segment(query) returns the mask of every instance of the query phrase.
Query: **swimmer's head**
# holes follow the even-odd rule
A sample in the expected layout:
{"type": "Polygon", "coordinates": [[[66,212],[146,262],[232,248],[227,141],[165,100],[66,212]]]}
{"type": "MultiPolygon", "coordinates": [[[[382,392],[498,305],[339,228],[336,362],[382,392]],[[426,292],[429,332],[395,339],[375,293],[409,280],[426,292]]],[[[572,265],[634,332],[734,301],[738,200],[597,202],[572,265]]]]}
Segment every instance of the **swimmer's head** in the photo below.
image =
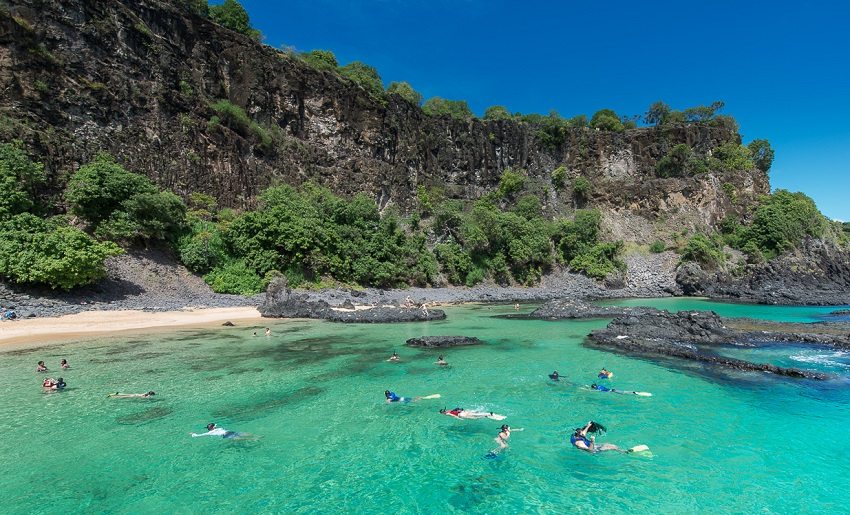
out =
{"type": "Polygon", "coordinates": [[[215,423],[210,423],[206,425],[207,429],[211,431],[211,430],[215,429],[216,425],[215,423]]]}
{"type": "Polygon", "coordinates": [[[509,431],[510,429],[509,425],[505,424],[503,424],[500,429],[504,432],[505,431],[509,431]]]}
{"type": "Polygon", "coordinates": [[[147,392],[147,395],[150,396],[154,396],[155,394],[155,392],[154,391],[151,391],[147,392]]]}
{"type": "Polygon", "coordinates": [[[443,407],[445,408],[443,408],[438,411],[442,414],[445,414],[447,412],[447,408],[443,407]]]}
{"type": "Polygon", "coordinates": [[[596,389],[598,389],[598,385],[594,383],[591,386],[591,388],[595,390],[596,389]]]}
{"type": "Polygon", "coordinates": [[[37,364],[41,366],[45,365],[44,364],[44,361],[38,361],[38,363],[37,364]]]}
{"type": "Polygon", "coordinates": [[[61,359],[60,362],[60,364],[67,364],[67,360],[65,359],[61,359]]]}
{"type": "Polygon", "coordinates": [[[392,393],[388,390],[385,390],[385,397],[389,398],[390,397],[390,393],[392,393]]]}

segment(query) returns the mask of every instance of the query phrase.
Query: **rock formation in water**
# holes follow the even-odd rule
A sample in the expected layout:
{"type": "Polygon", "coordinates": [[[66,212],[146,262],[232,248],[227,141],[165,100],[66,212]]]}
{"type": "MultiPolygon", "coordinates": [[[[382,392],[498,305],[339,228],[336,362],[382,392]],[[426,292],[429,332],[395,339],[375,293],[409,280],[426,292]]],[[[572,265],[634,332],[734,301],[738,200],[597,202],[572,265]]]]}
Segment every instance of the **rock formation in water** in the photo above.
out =
{"type": "Polygon", "coordinates": [[[421,337],[408,339],[406,342],[407,346],[429,348],[440,348],[477,345],[484,343],[476,337],[460,336],[423,336],[421,337]]]}

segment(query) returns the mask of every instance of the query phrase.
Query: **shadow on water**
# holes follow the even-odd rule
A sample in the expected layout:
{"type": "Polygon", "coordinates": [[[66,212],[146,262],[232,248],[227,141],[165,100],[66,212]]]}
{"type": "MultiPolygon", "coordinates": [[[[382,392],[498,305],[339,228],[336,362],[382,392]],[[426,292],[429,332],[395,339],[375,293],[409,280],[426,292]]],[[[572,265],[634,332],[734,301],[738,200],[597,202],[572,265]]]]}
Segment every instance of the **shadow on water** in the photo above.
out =
{"type": "Polygon", "coordinates": [[[475,511],[478,506],[486,502],[491,502],[503,493],[503,487],[500,483],[500,479],[484,476],[479,476],[458,484],[452,488],[453,493],[449,498],[449,504],[464,512],[475,511]]]}
{"type": "Polygon", "coordinates": [[[270,411],[274,411],[285,406],[289,406],[303,402],[319,396],[327,390],[323,388],[310,386],[298,389],[290,393],[277,393],[278,396],[250,404],[239,404],[226,406],[215,411],[211,414],[216,418],[229,419],[236,421],[244,421],[253,419],[264,416],[270,411]]]}
{"type": "Polygon", "coordinates": [[[173,409],[164,407],[153,407],[138,413],[117,417],[116,422],[122,425],[139,425],[167,417],[175,411],[173,409]]]}

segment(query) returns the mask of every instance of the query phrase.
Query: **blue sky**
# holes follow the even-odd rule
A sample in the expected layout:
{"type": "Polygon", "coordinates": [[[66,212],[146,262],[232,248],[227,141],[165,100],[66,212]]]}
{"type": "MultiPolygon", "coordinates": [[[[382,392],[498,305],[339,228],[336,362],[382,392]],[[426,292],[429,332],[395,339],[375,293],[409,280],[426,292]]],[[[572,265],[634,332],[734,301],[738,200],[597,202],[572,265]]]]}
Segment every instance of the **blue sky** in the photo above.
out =
{"type": "Polygon", "coordinates": [[[466,100],[478,115],[491,105],[502,104],[512,111],[548,113],[553,108],[565,117],[609,107],[622,114],[641,114],[655,100],[662,99],[677,109],[724,99],[727,113],[738,119],[745,143],[755,138],[768,138],[777,154],[770,176],[773,187],[803,191],[813,197],[828,217],[850,221],[850,39],[847,35],[850,4],[818,2],[649,1],[563,2],[488,0],[332,0],[288,1],[242,0],[254,25],[264,33],[266,43],[276,47],[291,46],[299,50],[330,49],[342,64],[358,59],[376,67],[386,83],[405,79],[424,95],[466,100]]]}

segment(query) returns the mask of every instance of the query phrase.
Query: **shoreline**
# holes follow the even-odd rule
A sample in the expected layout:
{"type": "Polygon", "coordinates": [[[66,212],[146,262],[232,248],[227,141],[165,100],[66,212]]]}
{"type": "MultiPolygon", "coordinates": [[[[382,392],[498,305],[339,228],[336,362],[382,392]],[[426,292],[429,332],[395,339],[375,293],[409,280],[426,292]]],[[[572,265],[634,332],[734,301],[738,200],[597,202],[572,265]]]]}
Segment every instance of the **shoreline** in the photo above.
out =
{"type": "Polygon", "coordinates": [[[0,322],[0,348],[7,349],[12,346],[32,347],[60,343],[85,337],[120,334],[149,333],[163,330],[176,329],[220,327],[224,322],[230,321],[237,325],[241,322],[260,321],[262,317],[256,307],[238,307],[185,309],[172,311],[153,312],[138,310],[95,310],[55,317],[35,318],[0,322]]]}

